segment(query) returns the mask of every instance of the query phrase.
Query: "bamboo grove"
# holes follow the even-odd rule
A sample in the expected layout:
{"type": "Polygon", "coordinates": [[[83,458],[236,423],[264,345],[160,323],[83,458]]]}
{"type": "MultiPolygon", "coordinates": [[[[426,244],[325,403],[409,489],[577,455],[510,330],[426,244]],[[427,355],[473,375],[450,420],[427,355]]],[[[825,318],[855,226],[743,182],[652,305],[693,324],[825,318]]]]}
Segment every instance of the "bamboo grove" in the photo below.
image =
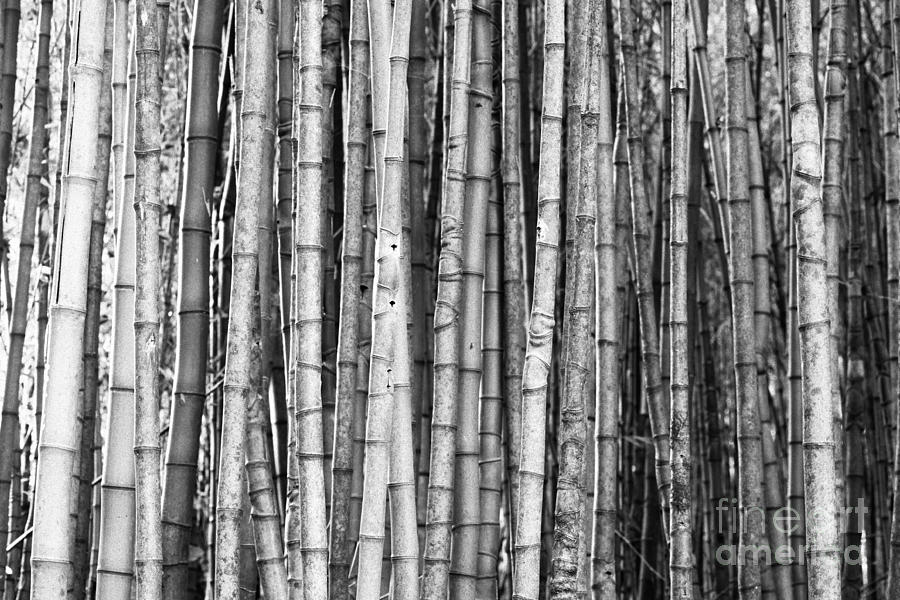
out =
{"type": "Polygon", "coordinates": [[[0,590],[3,600],[321,600],[776,599],[900,599],[900,0],[0,0],[0,371],[4,380],[0,433],[0,590]]]}

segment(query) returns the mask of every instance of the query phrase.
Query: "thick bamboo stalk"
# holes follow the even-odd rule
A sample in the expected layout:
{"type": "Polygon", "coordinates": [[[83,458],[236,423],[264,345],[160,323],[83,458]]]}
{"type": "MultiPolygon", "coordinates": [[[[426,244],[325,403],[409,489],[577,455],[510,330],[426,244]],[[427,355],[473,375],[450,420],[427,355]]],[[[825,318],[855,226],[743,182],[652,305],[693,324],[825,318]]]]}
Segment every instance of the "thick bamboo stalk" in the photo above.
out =
{"type": "Polygon", "coordinates": [[[670,482],[671,478],[669,439],[669,407],[664,403],[661,385],[659,334],[654,304],[651,276],[650,232],[648,219],[649,211],[643,171],[644,151],[641,133],[636,56],[636,48],[633,35],[634,17],[630,0],[618,0],[620,51],[623,68],[623,83],[625,91],[628,134],[628,153],[631,190],[635,270],[640,317],[642,365],[642,379],[649,406],[651,433],[653,438],[656,464],[656,477],[663,514],[664,529],[668,532],[667,520],[670,482]]]}
{"type": "Polygon", "coordinates": [[[561,154],[565,28],[563,1],[553,0],[545,4],[544,61],[537,227],[534,290],[523,376],[522,433],[520,443],[518,518],[516,540],[516,567],[514,575],[514,598],[528,600],[538,598],[540,569],[542,494],[545,471],[545,404],[553,346],[560,229],[559,219],[561,154]]]}
{"type": "Polygon", "coordinates": [[[573,12],[583,34],[574,36],[573,52],[584,57],[583,64],[573,55],[572,76],[581,78],[570,87],[570,96],[578,94],[577,99],[569,99],[569,111],[577,110],[577,142],[572,146],[570,178],[575,178],[575,188],[567,191],[567,236],[564,323],[562,358],[563,364],[558,441],[559,468],[555,502],[555,511],[549,591],[556,598],[577,598],[581,582],[585,544],[583,523],[586,504],[585,479],[587,465],[585,460],[587,428],[586,416],[594,357],[590,332],[593,313],[595,274],[594,248],[596,217],[597,176],[598,108],[600,79],[598,50],[593,29],[597,26],[599,2],[585,2],[573,12]]]}
{"type": "Polygon", "coordinates": [[[64,220],[61,224],[50,313],[48,360],[49,364],[46,414],[43,421],[37,469],[39,473],[35,495],[35,512],[32,557],[32,596],[39,600],[46,600],[65,596],[69,555],[70,533],[67,524],[71,493],[69,474],[73,471],[80,431],[77,415],[79,382],[71,377],[71,365],[80,364],[82,359],[92,198],[97,177],[95,172],[104,39],[104,26],[107,7],[105,0],[84,0],[78,12],[79,43],[72,56],[72,130],[63,184],[64,220]]]}
{"type": "Polygon", "coordinates": [[[357,316],[361,311],[361,273],[363,257],[363,211],[367,144],[366,113],[369,62],[368,41],[367,3],[363,0],[357,0],[352,3],[350,15],[350,61],[347,141],[344,195],[343,247],[341,261],[340,329],[338,341],[337,374],[338,382],[332,474],[331,524],[329,542],[329,577],[331,593],[336,600],[344,600],[349,597],[349,572],[354,547],[349,544],[351,515],[351,491],[354,466],[353,455],[353,436],[354,414],[359,402],[357,397],[359,326],[357,316]]]}
{"type": "Polygon", "coordinates": [[[322,197],[322,139],[321,132],[323,113],[321,102],[322,70],[321,43],[322,29],[320,4],[314,0],[301,0],[298,14],[299,56],[299,70],[294,71],[294,79],[300,90],[295,125],[298,139],[297,182],[294,218],[293,253],[293,284],[294,320],[291,338],[291,369],[293,373],[290,393],[294,400],[299,485],[300,551],[303,568],[303,595],[306,600],[322,600],[327,594],[328,572],[324,471],[323,466],[322,367],[322,232],[320,214],[325,208],[322,197]]]}
{"type": "MultiPolygon", "coordinates": [[[[670,529],[671,549],[669,567],[672,599],[690,600],[693,596],[694,563],[692,550],[693,462],[689,414],[691,392],[689,378],[688,302],[688,251],[689,237],[687,208],[688,162],[688,114],[686,8],[684,2],[676,2],[672,8],[671,101],[672,147],[669,250],[671,279],[670,296],[671,376],[670,380],[671,412],[670,417],[672,473],[670,529]]],[[[732,257],[737,255],[736,247],[732,244],[732,257]]],[[[736,230],[737,223],[732,221],[732,231],[736,230]]]]}
{"type": "Polygon", "coordinates": [[[735,1],[729,4],[726,31],[727,82],[725,135],[727,158],[727,186],[729,230],[730,234],[729,275],[732,290],[733,364],[737,408],[738,472],[738,505],[741,516],[737,555],[746,556],[744,561],[738,563],[739,590],[742,598],[756,598],[760,593],[762,565],[758,554],[745,551],[758,547],[764,541],[765,527],[762,492],[762,437],[757,396],[756,347],[754,324],[754,279],[752,259],[752,209],[749,191],[748,135],[746,113],[747,100],[745,10],[744,4],[735,1]]]}
{"type": "Polygon", "coordinates": [[[788,42],[791,113],[791,133],[793,145],[791,191],[792,209],[797,237],[798,322],[802,365],[804,483],[806,504],[806,537],[809,560],[807,565],[809,596],[826,600],[840,596],[840,560],[837,542],[838,528],[834,512],[835,474],[834,470],[832,417],[829,306],[825,267],[827,258],[821,190],[820,132],[815,94],[810,4],[805,0],[790,0],[788,8],[788,42]]]}
{"type": "Polygon", "coordinates": [[[160,198],[160,158],[162,138],[160,128],[161,83],[159,78],[160,58],[159,25],[155,0],[140,0],[136,8],[135,48],[136,62],[134,151],[135,157],[134,199],[136,251],[134,323],[135,337],[135,375],[134,450],[135,472],[135,595],[138,600],[158,599],[162,591],[162,545],[160,481],[159,391],[157,382],[159,361],[159,306],[158,296],[160,284],[159,229],[162,209],[160,198]]]}
{"type": "MultiPolygon", "coordinates": [[[[14,451],[18,444],[20,435],[19,412],[20,405],[19,394],[29,307],[29,296],[37,219],[37,210],[41,195],[43,170],[42,165],[47,137],[46,129],[48,108],[50,28],[52,20],[52,2],[45,0],[41,4],[39,19],[38,52],[34,88],[34,105],[29,139],[28,170],[24,201],[22,209],[18,262],[6,369],[2,415],[0,422],[0,528],[0,538],[8,544],[14,540],[6,517],[9,513],[11,479],[13,472],[19,468],[14,451]]],[[[0,568],[5,573],[2,581],[6,583],[7,553],[0,550],[0,568]]],[[[6,174],[7,168],[3,168],[0,174],[0,193],[5,199],[6,174]]],[[[0,134],[0,155],[3,151],[2,138],[0,134]]],[[[18,13],[14,17],[18,22],[18,13]]]]}
{"type": "Polygon", "coordinates": [[[188,545],[193,519],[193,499],[196,487],[201,422],[206,395],[206,364],[209,322],[209,256],[211,225],[208,204],[213,195],[216,155],[219,146],[217,104],[221,51],[223,4],[218,0],[197,0],[194,4],[195,19],[192,28],[185,136],[185,158],[178,248],[180,255],[175,387],[171,408],[162,503],[164,566],[163,595],[169,600],[177,598],[187,586],[188,545]]]}
{"type": "MultiPolygon", "coordinates": [[[[108,2],[105,26],[103,89],[100,108],[97,156],[97,171],[98,181],[94,191],[91,227],[83,367],[84,385],[82,413],[82,430],[79,454],[80,461],[78,495],[76,510],[77,519],[73,561],[73,576],[72,585],[75,600],[82,600],[88,591],[86,585],[90,573],[89,560],[91,553],[91,527],[93,518],[91,508],[95,467],[103,467],[96,464],[94,449],[100,413],[99,384],[99,357],[104,239],[110,173],[111,123],[112,100],[111,87],[114,13],[112,2],[108,2]]],[[[49,43],[50,29],[48,23],[46,33],[49,43]]]]}
{"type": "Polygon", "coordinates": [[[471,75],[472,6],[470,0],[461,0],[453,7],[454,38],[449,109],[447,160],[443,182],[441,226],[441,242],[434,321],[434,396],[431,426],[431,449],[428,488],[422,595],[426,600],[441,600],[448,594],[454,481],[455,473],[453,458],[456,448],[458,377],[461,332],[459,318],[463,289],[463,262],[462,250],[469,102],[471,75]]]}
{"type": "Polygon", "coordinates": [[[133,446],[135,342],[134,336],[135,248],[135,211],[130,207],[134,193],[134,67],[133,45],[127,44],[128,5],[120,1],[115,7],[113,80],[114,84],[113,132],[117,139],[119,132],[125,137],[118,157],[113,149],[114,172],[122,172],[122,182],[114,184],[117,221],[116,262],[112,307],[113,319],[109,410],[107,431],[122,432],[114,436],[107,434],[104,452],[104,469],[101,482],[101,526],[97,574],[97,592],[100,597],[124,600],[130,599],[133,571],[135,490],[133,446]],[[130,71],[127,93],[119,82],[124,80],[123,61],[130,71]],[[126,57],[119,58],[127,48],[131,50],[126,57]]]}

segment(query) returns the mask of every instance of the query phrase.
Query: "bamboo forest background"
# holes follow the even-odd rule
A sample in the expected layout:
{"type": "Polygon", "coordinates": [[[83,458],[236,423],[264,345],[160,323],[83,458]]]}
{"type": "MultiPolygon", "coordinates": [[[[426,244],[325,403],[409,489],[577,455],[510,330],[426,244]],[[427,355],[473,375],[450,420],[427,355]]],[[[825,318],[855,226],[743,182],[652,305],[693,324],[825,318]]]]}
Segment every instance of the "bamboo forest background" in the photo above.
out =
{"type": "Polygon", "coordinates": [[[430,600],[585,598],[900,598],[900,365],[900,2],[893,0],[170,0],[0,0],[0,341],[4,387],[0,436],[0,564],[3,599],[430,600]]]}

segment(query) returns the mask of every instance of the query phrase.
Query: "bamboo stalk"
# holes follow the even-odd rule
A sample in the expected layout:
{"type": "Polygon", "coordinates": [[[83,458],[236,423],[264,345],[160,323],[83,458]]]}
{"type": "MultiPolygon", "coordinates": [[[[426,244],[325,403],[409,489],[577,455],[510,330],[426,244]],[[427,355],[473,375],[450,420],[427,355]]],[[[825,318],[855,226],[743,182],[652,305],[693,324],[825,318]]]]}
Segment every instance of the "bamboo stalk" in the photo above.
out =
{"type": "MultiPolygon", "coordinates": [[[[671,412],[670,417],[672,472],[670,534],[671,543],[670,564],[671,598],[689,599],[693,597],[694,569],[692,546],[693,525],[692,520],[693,491],[692,442],[690,432],[689,409],[690,401],[688,319],[687,289],[690,284],[687,274],[689,237],[687,208],[688,162],[688,114],[686,8],[685,3],[677,2],[672,9],[671,96],[672,136],[670,250],[670,266],[671,274],[669,327],[671,338],[671,412]]],[[[732,243],[732,257],[738,256],[737,248],[732,243]]],[[[736,231],[738,223],[732,220],[732,231],[736,231]]],[[[735,200],[729,190],[729,200],[735,200]]]]}
{"type": "Polygon", "coordinates": [[[360,402],[356,396],[358,376],[358,348],[360,341],[358,314],[364,311],[361,306],[361,273],[363,258],[363,210],[365,187],[365,167],[367,147],[366,112],[369,61],[368,50],[367,2],[358,0],[352,3],[350,17],[350,37],[349,111],[344,192],[343,250],[341,260],[340,330],[338,341],[337,378],[338,382],[332,474],[332,515],[329,542],[329,579],[331,592],[336,600],[343,600],[349,597],[349,573],[354,546],[349,545],[351,521],[351,492],[354,467],[353,429],[356,420],[354,414],[360,402]]]}
{"type": "Polygon", "coordinates": [[[320,214],[325,208],[322,197],[322,113],[321,96],[322,76],[320,4],[314,0],[301,0],[298,14],[299,56],[299,71],[295,70],[294,79],[300,86],[298,113],[295,123],[298,138],[297,175],[293,244],[293,283],[294,321],[291,339],[291,369],[293,373],[290,393],[294,400],[299,485],[300,551],[303,568],[303,597],[307,600],[322,600],[327,594],[328,572],[325,495],[323,463],[322,332],[322,251],[323,244],[320,214]]]}
{"type": "Polygon", "coordinates": [[[92,197],[96,181],[95,166],[102,73],[103,37],[106,9],[105,0],[85,0],[79,10],[79,44],[72,58],[72,120],[73,128],[63,182],[65,224],[60,229],[49,325],[50,335],[47,405],[42,427],[38,467],[39,476],[35,493],[35,511],[32,553],[32,597],[41,600],[65,596],[70,533],[67,525],[71,491],[69,475],[72,471],[80,433],[77,415],[79,382],[71,377],[70,366],[82,360],[92,197]]]}
{"type": "Polygon", "coordinates": [[[809,3],[804,0],[790,0],[788,11],[788,37],[792,112],[791,132],[793,143],[791,197],[798,247],[797,259],[798,323],[802,365],[804,486],[805,490],[807,548],[810,559],[807,569],[810,596],[823,599],[836,598],[840,595],[840,561],[837,548],[837,525],[833,509],[835,486],[832,418],[829,307],[825,268],[827,258],[821,195],[820,135],[812,63],[812,38],[809,3]]]}
{"type": "Polygon", "coordinates": [[[206,394],[206,363],[209,320],[209,286],[203,284],[209,275],[211,223],[207,204],[213,193],[216,154],[218,147],[217,99],[223,7],[219,0],[197,0],[194,4],[195,22],[191,33],[190,80],[187,95],[188,111],[185,130],[185,158],[178,248],[180,252],[177,347],[175,385],[171,408],[162,504],[164,566],[163,595],[169,600],[175,600],[187,586],[188,545],[193,517],[192,499],[195,492],[201,421],[206,394]]]}
{"type": "MultiPolygon", "coordinates": [[[[110,175],[110,163],[112,103],[111,87],[114,14],[112,2],[108,2],[105,26],[103,93],[101,97],[97,155],[97,167],[98,181],[94,191],[91,225],[83,369],[84,377],[84,390],[82,413],[82,430],[79,454],[80,462],[78,496],[76,507],[77,522],[75,536],[72,585],[76,599],[85,598],[90,571],[89,560],[91,553],[91,533],[92,520],[100,517],[91,511],[93,485],[97,463],[94,450],[101,411],[99,392],[99,353],[100,335],[104,238],[110,175]]],[[[47,23],[45,36],[49,47],[50,27],[47,23]]]]}
{"type": "Polygon", "coordinates": [[[560,178],[563,96],[563,71],[565,35],[562,0],[552,0],[545,5],[545,50],[541,129],[541,140],[534,292],[523,375],[522,434],[520,442],[518,517],[516,540],[516,569],[514,575],[514,598],[523,600],[537,598],[539,589],[540,529],[545,468],[545,402],[552,352],[560,232],[559,211],[561,184],[560,178]]]}
{"type": "Polygon", "coordinates": [[[443,183],[441,226],[441,250],[439,259],[434,321],[434,395],[431,425],[431,449],[428,490],[422,591],[421,595],[427,600],[440,600],[448,594],[453,500],[455,473],[453,461],[457,443],[456,439],[458,388],[459,351],[461,335],[459,318],[463,289],[463,263],[462,248],[469,102],[468,98],[471,80],[472,3],[468,0],[460,0],[453,8],[453,67],[447,73],[452,82],[449,88],[449,123],[445,127],[447,134],[446,164],[443,183]]]}

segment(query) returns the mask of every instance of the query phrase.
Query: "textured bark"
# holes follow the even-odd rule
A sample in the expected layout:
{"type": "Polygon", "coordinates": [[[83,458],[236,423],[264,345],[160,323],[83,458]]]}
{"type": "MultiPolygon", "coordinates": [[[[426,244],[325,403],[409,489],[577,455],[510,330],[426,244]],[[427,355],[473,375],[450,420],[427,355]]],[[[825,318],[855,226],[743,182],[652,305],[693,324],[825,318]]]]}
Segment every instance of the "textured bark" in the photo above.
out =
{"type": "Polygon", "coordinates": [[[368,48],[367,6],[365,1],[357,0],[352,3],[350,18],[351,37],[347,142],[344,194],[343,244],[341,262],[340,327],[338,342],[337,369],[337,396],[332,473],[331,523],[329,542],[329,578],[331,593],[335,600],[344,600],[349,597],[349,575],[354,546],[349,544],[351,519],[350,498],[354,467],[353,454],[353,434],[354,412],[359,401],[357,397],[359,326],[357,315],[361,310],[361,273],[363,254],[363,210],[367,143],[366,112],[369,61],[368,48]]]}
{"type": "MultiPolygon", "coordinates": [[[[21,218],[21,229],[14,299],[10,327],[2,415],[0,423],[0,528],[0,538],[11,544],[15,537],[6,516],[10,513],[11,492],[11,479],[19,468],[15,451],[18,446],[20,435],[19,412],[20,404],[19,395],[26,331],[28,322],[29,296],[37,219],[37,210],[42,190],[43,164],[47,135],[46,129],[48,108],[50,27],[52,18],[52,2],[45,0],[41,4],[39,19],[38,53],[34,87],[34,104],[29,141],[27,180],[21,218]]],[[[0,195],[6,200],[7,163],[0,174],[0,195]]],[[[7,553],[0,550],[0,569],[4,574],[3,581],[9,586],[6,575],[7,553]]],[[[3,137],[0,133],[0,155],[3,151],[3,137]]],[[[5,107],[5,98],[0,97],[0,102],[5,107]]],[[[10,145],[7,139],[6,150],[8,155],[10,145]]],[[[13,16],[18,22],[18,12],[13,16]]],[[[0,110],[0,122],[4,116],[0,110]]]]}
{"type": "Polygon", "coordinates": [[[791,199],[797,238],[798,323],[802,366],[803,444],[804,487],[805,491],[808,588],[810,597],[826,600],[840,596],[840,560],[837,542],[838,526],[834,509],[835,482],[832,420],[829,304],[826,277],[826,243],[821,191],[820,133],[815,96],[815,74],[813,70],[810,4],[804,0],[790,0],[788,8],[788,38],[791,114],[792,158],[791,199]]]}
{"type": "MultiPolygon", "coordinates": [[[[677,1],[672,7],[672,58],[671,89],[672,133],[670,206],[671,211],[669,243],[670,269],[670,300],[671,372],[670,383],[671,413],[670,417],[672,473],[670,529],[671,549],[669,567],[672,599],[690,600],[693,596],[692,510],[693,498],[692,446],[689,407],[690,401],[688,319],[688,250],[689,239],[687,197],[688,173],[688,114],[686,5],[677,1]]],[[[736,223],[732,221],[732,231],[736,231],[736,223]]]]}
{"type": "Polygon", "coordinates": [[[738,552],[745,560],[738,563],[738,582],[741,598],[760,598],[762,566],[759,553],[746,550],[757,548],[764,541],[765,527],[762,492],[762,444],[757,395],[756,350],[754,323],[754,276],[752,258],[752,210],[749,191],[748,135],[746,113],[747,104],[745,9],[744,4],[735,0],[729,4],[726,28],[727,88],[726,101],[727,191],[730,227],[729,275],[732,289],[733,343],[734,378],[737,410],[738,486],[740,521],[738,552]]]}
{"type": "Polygon", "coordinates": [[[162,506],[164,565],[163,595],[168,600],[178,598],[188,584],[188,546],[193,520],[193,499],[196,487],[201,422],[206,395],[206,365],[209,322],[209,286],[203,284],[209,278],[211,225],[208,204],[213,196],[216,153],[218,149],[218,73],[221,60],[221,38],[223,7],[219,0],[197,0],[194,4],[195,20],[191,34],[190,81],[188,89],[185,142],[184,186],[182,191],[179,248],[180,256],[178,308],[179,319],[177,336],[175,388],[171,407],[162,506]]]}
{"type": "Polygon", "coordinates": [[[50,313],[47,388],[47,405],[43,422],[37,468],[39,473],[34,499],[35,507],[32,555],[32,597],[43,600],[65,596],[71,535],[68,525],[72,491],[70,479],[80,439],[80,424],[77,419],[79,382],[71,376],[71,365],[80,364],[82,359],[92,203],[96,177],[95,171],[102,70],[87,65],[102,65],[106,0],[85,0],[79,8],[79,44],[72,57],[72,131],[62,187],[65,220],[61,224],[50,313]]]}
{"type": "Polygon", "coordinates": [[[671,483],[669,425],[669,408],[664,402],[661,383],[659,344],[659,334],[654,304],[651,268],[649,209],[643,169],[644,151],[641,133],[639,95],[634,36],[634,17],[630,0],[618,0],[619,18],[619,46],[623,69],[623,85],[625,90],[628,139],[628,155],[631,191],[636,290],[638,298],[641,337],[642,379],[649,406],[651,433],[653,438],[656,466],[656,476],[663,516],[664,530],[668,532],[668,516],[669,490],[671,483]]]}
{"type": "Polygon", "coordinates": [[[159,362],[159,306],[158,297],[160,286],[159,230],[162,207],[160,199],[160,161],[161,145],[160,106],[161,98],[159,25],[155,0],[139,0],[136,9],[135,47],[136,63],[134,152],[135,158],[134,200],[135,220],[135,284],[134,327],[135,332],[134,427],[135,494],[135,598],[139,600],[158,599],[162,591],[162,544],[160,482],[159,466],[161,455],[159,429],[160,396],[157,381],[159,362]]]}
{"type": "Polygon", "coordinates": [[[537,599],[539,591],[541,536],[541,520],[545,466],[545,404],[552,358],[560,234],[561,157],[565,34],[563,1],[553,0],[545,4],[544,63],[539,180],[533,303],[530,317],[527,346],[523,374],[522,432],[520,442],[520,458],[517,532],[515,546],[514,598],[524,600],[537,599]]]}
{"type": "MultiPolygon", "coordinates": [[[[217,598],[232,599],[243,597],[240,591],[240,525],[244,511],[242,497],[246,488],[242,466],[247,440],[248,406],[257,392],[252,371],[252,350],[260,341],[254,338],[254,302],[258,270],[260,197],[267,197],[261,190],[272,163],[266,165],[264,145],[272,143],[272,131],[267,132],[272,120],[269,98],[275,57],[273,33],[269,31],[275,22],[275,8],[272,2],[237,5],[237,9],[246,11],[246,36],[238,36],[236,43],[243,46],[243,89],[240,108],[240,169],[235,217],[230,299],[226,354],[222,435],[217,494],[215,587],[217,598]]],[[[248,472],[252,472],[253,457],[250,456],[248,472]]]]}
{"type": "Polygon", "coordinates": [[[426,600],[441,600],[448,594],[454,488],[458,390],[458,378],[461,333],[459,319],[459,309],[463,294],[463,262],[462,249],[468,127],[470,76],[471,71],[472,5],[469,0],[459,0],[453,9],[454,25],[452,84],[450,92],[447,161],[443,182],[441,226],[441,242],[434,321],[434,395],[431,434],[430,474],[428,488],[422,595],[426,600]]]}

